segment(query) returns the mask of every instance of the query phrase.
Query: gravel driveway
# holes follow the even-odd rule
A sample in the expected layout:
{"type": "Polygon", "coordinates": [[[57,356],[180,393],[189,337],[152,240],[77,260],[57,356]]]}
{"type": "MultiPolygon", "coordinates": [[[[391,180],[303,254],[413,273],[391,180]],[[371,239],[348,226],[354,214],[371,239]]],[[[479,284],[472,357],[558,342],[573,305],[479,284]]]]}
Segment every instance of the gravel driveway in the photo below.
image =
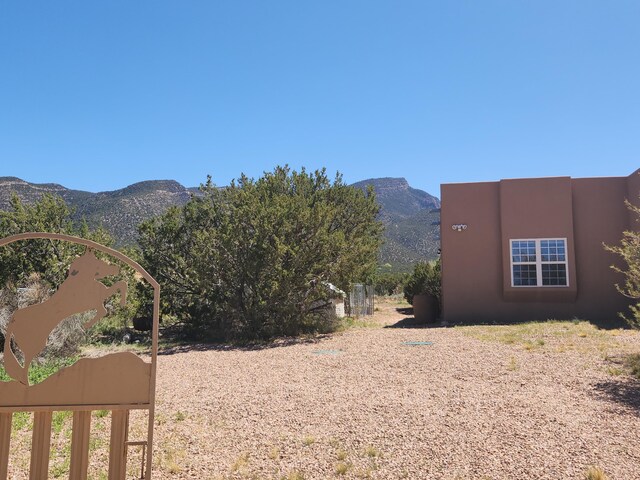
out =
{"type": "MultiPolygon", "coordinates": [[[[611,362],[604,358],[602,349],[524,348],[520,345],[478,340],[463,328],[383,328],[407,320],[390,304],[382,304],[372,328],[357,328],[331,336],[255,350],[198,346],[161,355],[159,362],[155,478],[244,479],[306,479],[357,478],[386,479],[582,479],[588,466],[602,467],[611,480],[640,479],[640,382],[623,375],[612,375],[611,362]],[[405,345],[410,341],[428,342],[432,345],[405,345]]],[[[640,351],[640,336],[633,332],[622,332],[618,341],[631,351],[640,351]]]]}

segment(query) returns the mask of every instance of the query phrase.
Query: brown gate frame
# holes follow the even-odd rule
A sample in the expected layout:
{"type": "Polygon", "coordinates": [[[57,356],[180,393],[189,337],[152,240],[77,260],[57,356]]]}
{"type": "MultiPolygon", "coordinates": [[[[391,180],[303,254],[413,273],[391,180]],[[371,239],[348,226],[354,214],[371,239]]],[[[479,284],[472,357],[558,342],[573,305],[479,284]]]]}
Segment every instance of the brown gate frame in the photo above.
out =
{"type": "Polygon", "coordinates": [[[39,239],[61,240],[83,245],[118,259],[138,272],[154,289],[153,325],[152,334],[152,355],[150,369],[149,402],[136,404],[112,404],[33,406],[0,406],[0,480],[7,480],[9,450],[13,412],[34,411],[31,457],[30,480],[47,480],[48,472],[52,411],[73,411],[73,418],[70,475],[70,480],[83,480],[87,479],[89,436],[92,410],[112,410],[111,435],[109,458],[109,480],[123,480],[126,474],[127,450],[128,446],[142,446],[143,463],[142,468],[145,480],[151,480],[155,402],[156,369],[158,349],[159,313],[160,287],[157,281],[137,263],[118,251],[89,240],[62,234],[34,232],[10,236],[0,240],[0,247],[22,240],[39,239]],[[128,442],[129,411],[133,409],[148,409],[148,432],[146,442],[128,442]],[[145,469],[144,458],[145,448],[147,452],[145,469]]]}

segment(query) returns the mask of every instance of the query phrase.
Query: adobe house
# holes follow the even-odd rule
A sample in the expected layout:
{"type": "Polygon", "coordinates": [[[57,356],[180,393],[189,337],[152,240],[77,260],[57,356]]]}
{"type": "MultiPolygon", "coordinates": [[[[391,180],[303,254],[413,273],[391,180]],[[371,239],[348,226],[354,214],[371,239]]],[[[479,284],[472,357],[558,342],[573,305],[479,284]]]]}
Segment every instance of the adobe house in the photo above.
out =
{"type": "Polygon", "coordinates": [[[502,180],[495,182],[447,184],[441,185],[441,249],[443,318],[449,322],[516,321],[577,318],[593,320],[615,319],[619,311],[626,311],[629,301],[615,289],[614,284],[622,282],[622,276],[611,269],[610,265],[619,261],[618,257],[603,248],[603,244],[619,244],[623,231],[640,228],[633,215],[624,204],[625,198],[637,205],[640,192],[640,169],[627,177],[579,178],[562,177],[502,180]]]}

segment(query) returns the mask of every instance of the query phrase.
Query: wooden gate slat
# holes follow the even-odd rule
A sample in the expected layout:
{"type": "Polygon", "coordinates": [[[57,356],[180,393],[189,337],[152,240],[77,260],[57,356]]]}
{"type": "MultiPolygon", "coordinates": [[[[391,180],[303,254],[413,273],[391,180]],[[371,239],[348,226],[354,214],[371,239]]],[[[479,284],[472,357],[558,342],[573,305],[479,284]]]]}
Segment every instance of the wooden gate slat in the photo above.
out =
{"type": "Polygon", "coordinates": [[[0,480],[6,480],[8,476],[8,465],[10,441],[12,426],[12,413],[0,413],[0,480]]]}
{"type": "Polygon", "coordinates": [[[33,426],[30,474],[30,480],[47,480],[48,476],[49,459],[50,451],[52,413],[52,411],[45,411],[43,412],[36,412],[34,415],[34,422],[33,426]]]}
{"type": "Polygon", "coordinates": [[[72,436],[70,469],[69,476],[69,480],[86,480],[88,470],[90,430],[91,422],[91,411],[74,411],[73,418],[72,436]]]}
{"type": "Polygon", "coordinates": [[[109,472],[108,480],[124,480],[126,472],[126,460],[127,450],[126,445],[128,434],[129,410],[113,410],[112,415],[110,445],[109,472]]]}

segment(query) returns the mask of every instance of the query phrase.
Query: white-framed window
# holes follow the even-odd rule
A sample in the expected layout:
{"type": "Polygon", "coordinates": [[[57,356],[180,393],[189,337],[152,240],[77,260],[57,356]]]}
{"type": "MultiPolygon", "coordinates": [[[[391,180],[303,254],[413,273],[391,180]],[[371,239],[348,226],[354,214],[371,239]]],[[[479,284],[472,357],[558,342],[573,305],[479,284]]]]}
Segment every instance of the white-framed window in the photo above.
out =
{"type": "Polygon", "coordinates": [[[568,272],[566,242],[566,238],[558,238],[554,239],[547,238],[543,239],[514,239],[510,240],[511,273],[512,287],[568,286],[568,272]]]}

